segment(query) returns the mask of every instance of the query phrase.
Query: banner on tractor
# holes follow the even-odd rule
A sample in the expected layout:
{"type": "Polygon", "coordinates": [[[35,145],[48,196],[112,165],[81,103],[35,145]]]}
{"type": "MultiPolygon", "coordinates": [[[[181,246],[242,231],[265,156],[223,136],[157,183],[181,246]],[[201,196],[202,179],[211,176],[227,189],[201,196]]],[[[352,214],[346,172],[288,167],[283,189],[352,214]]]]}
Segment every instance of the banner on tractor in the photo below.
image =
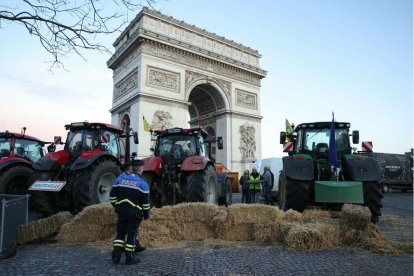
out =
{"type": "Polygon", "coordinates": [[[65,186],[66,182],[64,181],[36,181],[30,186],[29,190],[44,191],[49,191],[58,192],[65,186]]]}

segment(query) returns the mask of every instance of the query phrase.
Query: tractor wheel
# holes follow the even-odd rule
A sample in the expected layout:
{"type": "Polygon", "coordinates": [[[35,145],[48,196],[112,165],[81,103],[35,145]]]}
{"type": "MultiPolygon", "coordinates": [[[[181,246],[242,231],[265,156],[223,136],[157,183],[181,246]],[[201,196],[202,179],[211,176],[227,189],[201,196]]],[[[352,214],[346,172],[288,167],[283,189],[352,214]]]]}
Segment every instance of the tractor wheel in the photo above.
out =
{"type": "Polygon", "coordinates": [[[299,212],[303,212],[307,205],[309,201],[310,197],[310,186],[309,182],[303,181],[294,180],[287,177],[285,177],[282,181],[283,196],[282,203],[281,202],[283,211],[288,211],[286,210],[292,209],[299,212]]]}
{"type": "Polygon", "coordinates": [[[204,202],[216,204],[218,203],[217,190],[217,176],[213,167],[208,165],[204,170],[194,172],[189,174],[187,178],[186,188],[186,202],[204,202]]]}
{"type": "Polygon", "coordinates": [[[232,204],[232,190],[231,181],[230,179],[226,177],[225,184],[223,185],[226,185],[226,189],[225,187],[226,192],[225,196],[219,197],[218,202],[219,205],[223,205],[227,207],[228,206],[232,204]]]}
{"type": "Polygon", "coordinates": [[[149,187],[150,191],[150,201],[151,205],[157,208],[158,208],[162,207],[161,202],[161,192],[159,186],[161,184],[161,180],[153,174],[151,173],[144,173],[143,176],[144,179],[147,183],[149,187]]]}
{"type": "Polygon", "coordinates": [[[373,181],[371,182],[363,182],[363,189],[364,205],[369,207],[369,208],[371,212],[371,222],[375,223],[379,221],[379,216],[381,216],[382,201],[383,195],[382,193],[380,184],[377,182],[373,181]]]}
{"type": "Polygon", "coordinates": [[[73,192],[72,190],[74,205],[74,212],[77,213],[87,206],[104,202],[109,202],[109,193],[117,177],[120,175],[121,171],[118,165],[114,161],[108,160],[96,162],[84,170],[78,173],[73,183],[73,192]]]}
{"type": "Polygon", "coordinates": [[[285,184],[285,181],[282,181],[283,178],[286,178],[286,176],[281,174],[279,175],[278,188],[278,192],[279,190],[278,197],[278,204],[280,209],[283,209],[283,205],[285,200],[285,186],[282,185],[285,184]]]}
{"type": "MultiPolygon", "coordinates": [[[[30,194],[29,201],[29,209],[43,214],[46,217],[50,216],[56,213],[57,211],[54,202],[54,197],[53,199],[54,192],[32,191],[28,191],[29,196],[30,194]]],[[[41,180],[39,173],[35,172],[30,178],[28,182],[30,187],[35,181],[41,180]]]]}
{"type": "Polygon", "coordinates": [[[226,196],[225,203],[226,207],[232,204],[232,189],[231,180],[228,178],[227,177],[226,184],[226,196]]]}
{"type": "Polygon", "coordinates": [[[0,194],[7,194],[24,195],[29,187],[28,185],[28,181],[33,172],[31,168],[24,166],[12,166],[5,170],[0,172],[0,194]]]}

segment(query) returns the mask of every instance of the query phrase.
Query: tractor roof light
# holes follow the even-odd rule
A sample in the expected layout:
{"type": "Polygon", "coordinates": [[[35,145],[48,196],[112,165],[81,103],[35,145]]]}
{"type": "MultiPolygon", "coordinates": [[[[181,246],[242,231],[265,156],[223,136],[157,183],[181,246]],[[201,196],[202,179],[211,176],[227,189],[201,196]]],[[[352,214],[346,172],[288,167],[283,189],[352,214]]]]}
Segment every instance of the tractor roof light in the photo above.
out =
{"type": "Polygon", "coordinates": [[[181,128],[170,128],[172,129],[167,129],[167,133],[171,134],[172,133],[182,133],[183,131],[183,129],[181,128]]]}

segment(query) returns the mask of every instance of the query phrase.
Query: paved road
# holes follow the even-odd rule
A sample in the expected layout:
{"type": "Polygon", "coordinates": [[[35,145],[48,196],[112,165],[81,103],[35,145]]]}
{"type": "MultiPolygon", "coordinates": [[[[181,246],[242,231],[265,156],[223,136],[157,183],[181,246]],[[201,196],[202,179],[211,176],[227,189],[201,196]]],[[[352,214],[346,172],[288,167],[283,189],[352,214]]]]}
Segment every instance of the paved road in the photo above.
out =
{"type": "MultiPolygon", "coordinates": [[[[241,243],[233,246],[195,243],[189,243],[184,248],[162,249],[149,249],[139,254],[142,263],[133,266],[117,265],[112,264],[108,249],[103,250],[87,245],[76,245],[66,246],[55,244],[39,244],[20,247],[16,256],[8,259],[0,260],[0,275],[145,275],[290,275],[413,275],[413,256],[395,257],[380,255],[358,250],[335,249],[312,252],[288,250],[285,246],[251,243],[241,243]]],[[[385,194],[383,211],[386,216],[400,216],[411,223],[412,219],[412,193],[393,192],[385,194]]],[[[235,202],[240,195],[234,195],[235,202]]]]}

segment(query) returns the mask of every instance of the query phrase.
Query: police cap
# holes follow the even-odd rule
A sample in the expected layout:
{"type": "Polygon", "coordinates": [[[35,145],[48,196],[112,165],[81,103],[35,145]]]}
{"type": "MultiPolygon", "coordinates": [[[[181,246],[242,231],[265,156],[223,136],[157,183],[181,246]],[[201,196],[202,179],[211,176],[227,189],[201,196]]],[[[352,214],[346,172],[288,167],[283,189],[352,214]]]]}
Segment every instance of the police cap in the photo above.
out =
{"type": "Polygon", "coordinates": [[[144,165],[144,161],[142,160],[136,159],[138,160],[133,160],[132,162],[132,166],[135,167],[139,167],[144,165]]]}

